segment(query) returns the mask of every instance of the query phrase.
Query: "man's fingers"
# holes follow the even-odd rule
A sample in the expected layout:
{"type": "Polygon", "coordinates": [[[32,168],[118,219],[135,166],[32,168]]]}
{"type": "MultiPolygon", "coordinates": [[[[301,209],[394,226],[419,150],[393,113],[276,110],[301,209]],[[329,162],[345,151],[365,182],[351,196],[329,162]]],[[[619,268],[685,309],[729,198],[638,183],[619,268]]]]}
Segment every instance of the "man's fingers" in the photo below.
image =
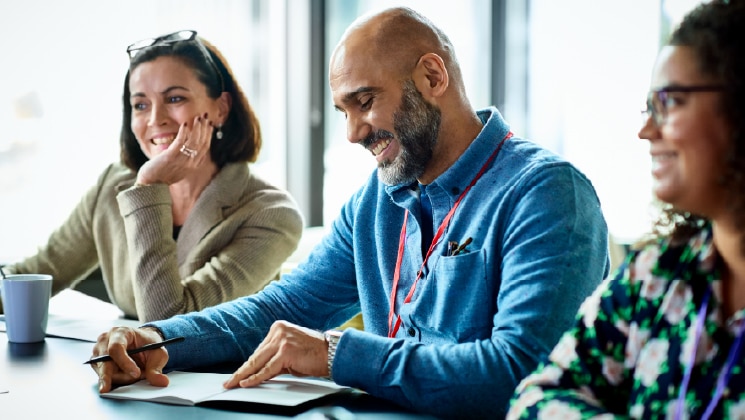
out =
{"type": "Polygon", "coordinates": [[[326,360],[327,349],[322,333],[306,328],[302,328],[285,321],[276,321],[272,326],[267,336],[247,361],[238,369],[234,373],[229,380],[224,383],[224,388],[247,387],[254,386],[283,373],[291,373],[297,376],[318,376],[327,371],[326,360]]]}
{"type": "Polygon", "coordinates": [[[130,375],[124,372],[120,371],[118,372],[101,376],[99,376],[99,393],[105,393],[111,391],[112,387],[114,383],[118,385],[124,385],[133,383],[139,380],[139,378],[134,378],[130,375]]]}
{"type": "Polygon", "coordinates": [[[99,373],[99,393],[105,393],[110,391],[111,389],[111,375],[100,375],[99,373]]]}
{"type": "Polygon", "coordinates": [[[119,384],[132,383],[138,380],[140,376],[140,370],[128,356],[124,356],[131,361],[132,366],[125,364],[124,370],[112,356],[112,361],[96,363],[93,367],[99,378],[99,393],[105,393],[111,390],[114,383],[119,384]]]}
{"type": "Polygon", "coordinates": [[[104,393],[110,391],[114,385],[129,384],[144,378],[148,379],[153,385],[164,386],[168,384],[168,379],[161,372],[168,359],[168,354],[165,348],[156,349],[136,354],[131,357],[127,352],[128,348],[133,348],[158,341],[162,338],[156,333],[147,331],[147,329],[136,329],[120,327],[100,335],[93,351],[93,357],[107,354],[111,357],[110,361],[94,363],[91,366],[99,377],[99,392],[104,393]]]}
{"type": "Polygon", "coordinates": [[[276,352],[272,343],[273,341],[271,331],[270,334],[262,341],[254,352],[245,363],[234,372],[230,379],[223,384],[224,387],[228,389],[238,387],[240,381],[254,374],[265,365],[276,352]]]}
{"type": "Polygon", "coordinates": [[[145,379],[149,382],[148,383],[154,386],[163,387],[167,386],[169,383],[169,378],[164,374],[163,374],[161,370],[152,369],[148,369],[144,371],[145,375],[145,379]]]}
{"type": "Polygon", "coordinates": [[[252,387],[283,373],[286,369],[282,367],[282,363],[281,356],[278,354],[268,362],[256,373],[238,382],[241,387],[252,387]]]}
{"type": "Polygon", "coordinates": [[[151,385],[164,387],[168,385],[169,381],[167,376],[162,373],[162,371],[168,360],[168,354],[165,348],[151,350],[145,353],[141,353],[137,355],[145,359],[141,362],[144,364],[143,373],[145,378],[151,385]]]}
{"type": "Polygon", "coordinates": [[[104,363],[104,372],[109,372],[117,370],[124,372],[133,378],[139,378],[141,375],[141,370],[137,364],[127,353],[127,349],[129,341],[124,341],[124,343],[116,342],[110,342],[109,345],[108,353],[112,360],[113,361],[104,363]]]}
{"type": "Polygon", "coordinates": [[[243,365],[236,370],[228,380],[223,385],[226,389],[234,388],[238,386],[240,381],[249,376],[255,374],[257,370],[262,365],[257,363],[257,356],[260,354],[258,349],[243,365]]]}

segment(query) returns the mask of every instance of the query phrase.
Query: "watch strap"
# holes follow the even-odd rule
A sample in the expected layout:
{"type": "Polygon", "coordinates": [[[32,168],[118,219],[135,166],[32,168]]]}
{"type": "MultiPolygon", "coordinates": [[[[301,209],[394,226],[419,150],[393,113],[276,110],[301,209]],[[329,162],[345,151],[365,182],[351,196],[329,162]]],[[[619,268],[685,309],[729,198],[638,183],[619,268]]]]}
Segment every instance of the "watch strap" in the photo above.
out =
{"type": "Polygon", "coordinates": [[[343,332],[336,330],[329,330],[324,333],[325,339],[328,344],[327,365],[329,374],[328,375],[329,379],[333,378],[332,370],[333,364],[335,357],[338,343],[340,339],[343,332]]]}

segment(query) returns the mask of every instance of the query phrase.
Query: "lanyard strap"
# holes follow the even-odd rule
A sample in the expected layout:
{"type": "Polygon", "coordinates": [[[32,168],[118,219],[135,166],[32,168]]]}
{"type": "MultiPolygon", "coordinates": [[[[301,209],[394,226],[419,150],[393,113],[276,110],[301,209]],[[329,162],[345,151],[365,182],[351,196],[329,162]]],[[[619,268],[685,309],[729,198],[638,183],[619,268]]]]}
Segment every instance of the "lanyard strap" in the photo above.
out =
{"type": "MultiPolygon", "coordinates": [[[[676,407],[675,419],[680,420],[683,416],[685,409],[685,398],[690,380],[692,369],[696,359],[696,353],[703,330],[707,307],[711,293],[711,289],[708,289],[703,301],[702,306],[697,315],[694,346],[691,352],[690,360],[686,368],[683,382],[681,385],[676,407]]],[[[705,420],[710,418],[723,394],[733,368],[734,361],[739,353],[742,343],[745,330],[745,322],[740,327],[737,337],[729,352],[726,362],[719,374],[714,394],[701,418],[705,420]]]]}
{"type": "MultiPolygon", "coordinates": [[[[438,228],[434,236],[415,279],[411,287],[404,300],[404,303],[409,303],[414,293],[417,284],[423,274],[424,269],[430,256],[444,233],[461,201],[486,170],[488,166],[494,159],[501,149],[504,142],[512,136],[513,132],[508,132],[495,149],[471,182],[464,190],[457,199],[443,221],[438,228]]],[[[388,319],[388,337],[393,338],[399,330],[401,323],[400,315],[396,315],[396,321],[394,326],[393,321],[395,311],[395,302],[400,275],[400,270],[405,248],[406,228],[409,211],[406,210],[400,234],[398,250],[390,300],[390,307],[388,319]]]]}

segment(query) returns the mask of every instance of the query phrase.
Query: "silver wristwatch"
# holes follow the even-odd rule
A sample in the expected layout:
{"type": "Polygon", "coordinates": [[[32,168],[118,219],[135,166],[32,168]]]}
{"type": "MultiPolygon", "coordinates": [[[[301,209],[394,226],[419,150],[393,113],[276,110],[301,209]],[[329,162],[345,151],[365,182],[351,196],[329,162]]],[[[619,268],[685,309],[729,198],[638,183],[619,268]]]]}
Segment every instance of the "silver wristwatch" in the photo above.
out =
{"type": "Polygon", "coordinates": [[[331,379],[333,378],[332,372],[332,368],[335,356],[338,343],[342,335],[343,331],[333,330],[329,330],[324,333],[324,338],[328,344],[328,348],[327,363],[329,375],[328,377],[331,379]]]}

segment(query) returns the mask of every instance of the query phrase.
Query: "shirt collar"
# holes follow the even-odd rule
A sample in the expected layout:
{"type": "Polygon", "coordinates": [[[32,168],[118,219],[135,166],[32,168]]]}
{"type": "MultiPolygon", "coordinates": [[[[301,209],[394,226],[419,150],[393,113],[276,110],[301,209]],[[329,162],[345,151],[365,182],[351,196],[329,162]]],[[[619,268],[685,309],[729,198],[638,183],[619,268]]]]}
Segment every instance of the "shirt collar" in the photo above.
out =
{"type": "MultiPolygon", "coordinates": [[[[428,185],[428,191],[438,188],[444,190],[447,194],[457,197],[467,187],[497,146],[509,132],[509,126],[494,106],[476,111],[484,126],[479,134],[454,164],[428,185]]],[[[417,181],[411,184],[399,184],[385,187],[386,192],[392,197],[399,195],[401,190],[408,191],[416,189],[417,181]]]]}

